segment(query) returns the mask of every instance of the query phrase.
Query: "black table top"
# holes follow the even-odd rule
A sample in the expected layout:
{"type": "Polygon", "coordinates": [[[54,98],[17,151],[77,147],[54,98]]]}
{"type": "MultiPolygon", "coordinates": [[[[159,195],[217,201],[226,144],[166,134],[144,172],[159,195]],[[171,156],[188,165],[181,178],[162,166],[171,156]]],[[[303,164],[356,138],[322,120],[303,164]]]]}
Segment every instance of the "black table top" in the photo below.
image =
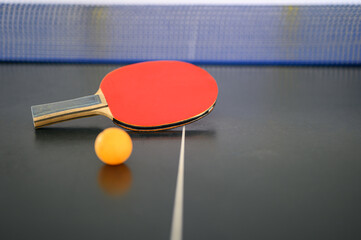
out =
{"type": "MultiPolygon", "coordinates": [[[[219,86],[219,99],[213,112],[205,118],[186,126],[185,149],[184,212],[183,239],[360,239],[361,207],[361,68],[347,67],[202,66],[214,76],[219,86]]],[[[178,166],[182,129],[151,133],[130,132],[134,146],[133,152],[126,164],[116,167],[105,166],[94,154],[94,139],[103,129],[115,126],[106,118],[100,116],[75,120],[34,130],[29,106],[85,96],[94,93],[104,75],[120,65],[16,64],[0,64],[1,93],[0,192],[0,239],[169,239],[178,166]]]]}

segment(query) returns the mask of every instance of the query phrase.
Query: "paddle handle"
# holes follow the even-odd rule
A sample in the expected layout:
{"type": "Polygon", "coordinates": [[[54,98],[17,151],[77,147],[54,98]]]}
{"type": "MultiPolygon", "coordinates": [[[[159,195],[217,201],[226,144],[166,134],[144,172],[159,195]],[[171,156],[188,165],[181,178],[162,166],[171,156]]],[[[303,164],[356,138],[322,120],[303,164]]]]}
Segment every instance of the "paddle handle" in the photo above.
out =
{"type": "Polygon", "coordinates": [[[103,96],[98,94],[97,94],[69,100],[51,103],[32,106],[31,109],[33,119],[34,127],[37,128],[56,123],[68,120],[85,117],[96,115],[106,115],[105,112],[109,111],[108,106],[103,96]]]}

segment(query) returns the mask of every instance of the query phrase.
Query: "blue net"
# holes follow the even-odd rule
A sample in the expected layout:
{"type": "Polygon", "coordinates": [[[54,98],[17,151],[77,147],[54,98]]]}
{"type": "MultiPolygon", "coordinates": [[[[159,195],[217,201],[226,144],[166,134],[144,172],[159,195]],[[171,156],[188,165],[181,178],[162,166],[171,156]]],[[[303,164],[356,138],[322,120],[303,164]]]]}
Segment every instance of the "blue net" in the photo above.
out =
{"type": "Polygon", "coordinates": [[[145,6],[127,5],[105,6],[30,4],[0,4],[0,61],[86,62],[128,62],[161,59],[171,59],[202,63],[247,64],[361,64],[361,5],[309,6],[221,6],[189,5],[167,6],[159,5],[145,6]]]}

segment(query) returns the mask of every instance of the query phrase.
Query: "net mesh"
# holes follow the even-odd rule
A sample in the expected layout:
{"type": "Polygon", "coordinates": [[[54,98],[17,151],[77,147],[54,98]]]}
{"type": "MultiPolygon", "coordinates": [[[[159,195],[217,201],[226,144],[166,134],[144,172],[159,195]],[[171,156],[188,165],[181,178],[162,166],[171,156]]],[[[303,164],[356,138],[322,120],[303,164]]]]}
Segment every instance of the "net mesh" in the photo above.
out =
{"type": "Polygon", "coordinates": [[[308,6],[224,6],[186,5],[171,6],[159,5],[146,6],[134,5],[100,6],[48,4],[0,4],[0,61],[95,62],[124,62],[159,59],[171,59],[205,63],[286,64],[361,64],[361,5],[308,6]]]}

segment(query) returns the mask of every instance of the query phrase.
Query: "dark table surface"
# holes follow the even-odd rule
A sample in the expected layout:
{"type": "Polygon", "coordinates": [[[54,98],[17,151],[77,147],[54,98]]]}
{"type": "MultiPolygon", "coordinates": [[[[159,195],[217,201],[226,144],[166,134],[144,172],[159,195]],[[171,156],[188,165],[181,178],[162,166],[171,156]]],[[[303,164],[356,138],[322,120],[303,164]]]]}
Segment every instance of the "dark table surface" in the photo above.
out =
{"type": "MultiPolygon", "coordinates": [[[[241,66],[202,66],[214,76],[218,83],[220,92],[215,110],[207,117],[186,127],[185,151],[184,220],[183,239],[361,239],[361,67],[283,67],[241,66]]],[[[181,128],[163,132],[149,133],[130,132],[134,145],[133,153],[126,164],[116,167],[105,166],[94,154],[94,139],[103,129],[114,126],[106,117],[84,118],[34,130],[29,106],[85,96],[94,93],[104,75],[120,65],[15,64],[0,64],[1,93],[0,192],[0,239],[169,239],[181,139],[181,128]]]]}

